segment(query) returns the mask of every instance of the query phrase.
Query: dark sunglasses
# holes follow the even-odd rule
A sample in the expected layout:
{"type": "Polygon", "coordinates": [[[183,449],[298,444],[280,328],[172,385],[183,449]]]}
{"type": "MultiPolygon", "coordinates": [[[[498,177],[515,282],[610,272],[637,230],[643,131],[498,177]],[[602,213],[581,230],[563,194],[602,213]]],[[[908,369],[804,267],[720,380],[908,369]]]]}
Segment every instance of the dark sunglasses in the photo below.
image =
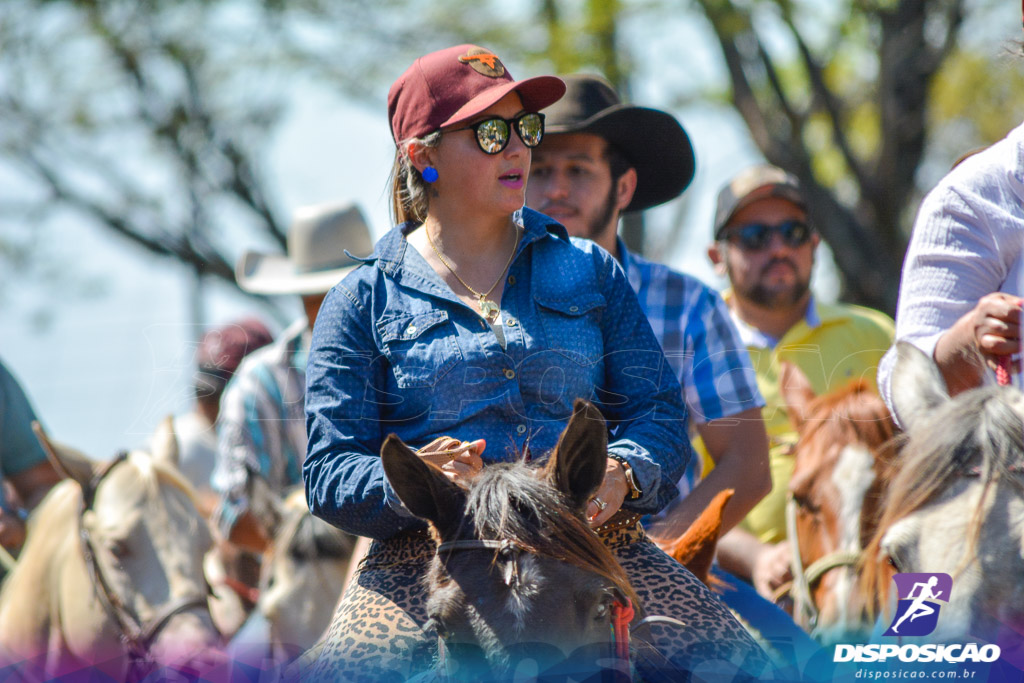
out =
{"type": "Polygon", "coordinates": [[[506,119],[499,117],[491,117],[462,128],[452,129],[452,131],[473,130],[479,147],[484,153],[492,155],[500,153],[508,146],[511,136],[511,129],[515,130],[526,147],[533,148],[540,144],[544,133],[544,114],[530,112],[521,114],[511,119],[506,119]]]}
{"type": "Polygon", "coordinates": [[[773,234],[779,234],[784,243],[791,248],[799,247],[805,244],[810,240],[813,231],[805,222],[798,220],[789,220],[773,226],[759,223],[747,224],[731,230],[723,238],[734,243],[746,250],[753,251],[762,250],[770,244],[773,234]]]}

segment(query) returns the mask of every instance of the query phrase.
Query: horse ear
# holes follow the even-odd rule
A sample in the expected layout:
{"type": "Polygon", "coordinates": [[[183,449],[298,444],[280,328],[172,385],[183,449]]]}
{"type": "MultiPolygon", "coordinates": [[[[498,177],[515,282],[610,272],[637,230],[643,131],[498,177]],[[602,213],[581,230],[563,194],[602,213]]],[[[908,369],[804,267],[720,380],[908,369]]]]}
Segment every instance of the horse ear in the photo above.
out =
{"type": "Polygon", "coordinates": [[[808,406],[817,397],[809,380],[798,366],[788,361],[781,361],[779,371],[779,386],[789,418],[795,428],[799,431],[807,420],[809,416],[808,406]]]}
{"type": "Polygon", "coordinates": [[[51,441],[38,421],[32,421],[32,428],[51,464],[62,478],[75,480],[85,492],[91,486],[94,469],[94,462],[84,454],[68,446],[51,441]]]}
{"type": "Polygon", "coordinates": [[[465,493],[453,482],[447,478],[439,468],[427,462],[405,444],[393,433],[385,439],[381,449],[381,457],[386,477],[400,500],[411,513],[428,521],[442,533],[461,518],[465,493]]]}
{"type": "Polygon", "coordinates": [[[710,580],[710,572],[721,530],[725,506],[734,495],[734,489],[728,488],[721,491],[717,494],[700,515],[680,537],[663,545],[662,548],[671,556],[688,569],[707,586],[710,580]]]}
{"type": "Polygon", "coordinates": [[[897,356],[893,370],[891,382],[891,389],[894,412],[900,425],[907,431],[924,416],[949,399],[948,391],[944,380],[937,366],[929,356],[912,344],[900,340],[896,345],[897,356]]]}
{"type": "Polygon", "coordinates": [[[159,424],[152,438],[152,456],[157,460],[176,469],[179,465],[179,447],[174,428],[173,416],[167,415],[159,424]]]}
{"type": "Polygon", "coordinates": [[[584,509],[590,498],[602,483],[605,473],[608,450],[606,422],[598,409],[588,401],[577,399],[574,404],[574,412],[561,436],[544,470],[545,475],[557,489],[568,495],[576,509],[584,509]]]}

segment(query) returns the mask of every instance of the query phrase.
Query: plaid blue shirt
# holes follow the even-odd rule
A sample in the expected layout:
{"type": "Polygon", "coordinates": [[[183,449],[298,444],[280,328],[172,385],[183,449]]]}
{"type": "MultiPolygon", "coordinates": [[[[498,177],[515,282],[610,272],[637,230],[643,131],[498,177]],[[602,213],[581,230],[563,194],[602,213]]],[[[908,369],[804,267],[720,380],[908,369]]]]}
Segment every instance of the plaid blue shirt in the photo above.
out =
{"type": "MultiPolygon", "coordinates": [[[[696,278],[630,253],[620,238],[618,252],[629,282],[683,389],[684,398],[692,423],[698,424],[736,414],[752,408],[761,408],[766,404],[757,387],[756,377],[748,353],[732,320],[728,308],[719,294],[696,278]]],[[[693,458],[679,484],[680,495],[686,495],[700,479],[700,458],[693,458]]]]}

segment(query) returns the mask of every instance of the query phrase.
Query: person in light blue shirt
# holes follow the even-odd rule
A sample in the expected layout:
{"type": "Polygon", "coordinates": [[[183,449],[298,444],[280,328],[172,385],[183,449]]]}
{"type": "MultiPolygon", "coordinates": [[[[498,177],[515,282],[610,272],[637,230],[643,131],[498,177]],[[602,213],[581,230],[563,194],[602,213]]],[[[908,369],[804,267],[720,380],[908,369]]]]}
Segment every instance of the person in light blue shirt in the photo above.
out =
{"type": "Polygon", "coordinates": [[[622,564],[647,613],[670,616],[690,624],[686,630],[652,628],[652,641],[679,667],[720,666],[733,673],[745,665],[762,674],[766,658],[738,623],[695,578],[646,539],[638,522],[642,514],[658,512],[677,495],[675,484],[692,455],[680,388],[621,268],[607,252],[590,242],[571,239],[557,222],[523,206],[532,150],[543,136],[543,118],[535,113],[561,96],[565,85],[553,76],[514,81],[497,56],[477,46],[461,45],[420,57],[390,89],[389,114],[397,148],[392,195],[397,225],[378,242],[372,255],[328,294],[316,320],[306,375],[307,454],[303,469],[310,511],[346,531],[375,539],[340,603],[312,675],[322,679],[395,676],[403,680],[434,663],[437,637],[428,631],[422,579],[435,548],[422,522],[402,506],[385,476],[378,452],[390,432],[419,449],[444,436],[472,446],[441,469],[455,482],[468,480],[485,466],[521,457],[544,460],[568,421],[575,398],[591,399],[609,423],[606,477],[586,511],[593,527],[622,564]]]}

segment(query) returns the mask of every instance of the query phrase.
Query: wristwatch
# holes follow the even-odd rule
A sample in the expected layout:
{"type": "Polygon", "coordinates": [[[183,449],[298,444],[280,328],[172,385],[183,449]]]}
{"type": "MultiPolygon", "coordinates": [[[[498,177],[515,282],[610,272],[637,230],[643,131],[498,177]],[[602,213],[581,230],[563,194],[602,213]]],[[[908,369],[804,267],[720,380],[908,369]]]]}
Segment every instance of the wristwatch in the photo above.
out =
{"type": "Polygon", "coordinates": [[[628,488],[627,500],[635,500],[641,497],[643,492],[637,480],[632,467],[624,457],[612,454],[609,457],[619,462],[622,467],[625,476],[625,480],[628,488]]]}

